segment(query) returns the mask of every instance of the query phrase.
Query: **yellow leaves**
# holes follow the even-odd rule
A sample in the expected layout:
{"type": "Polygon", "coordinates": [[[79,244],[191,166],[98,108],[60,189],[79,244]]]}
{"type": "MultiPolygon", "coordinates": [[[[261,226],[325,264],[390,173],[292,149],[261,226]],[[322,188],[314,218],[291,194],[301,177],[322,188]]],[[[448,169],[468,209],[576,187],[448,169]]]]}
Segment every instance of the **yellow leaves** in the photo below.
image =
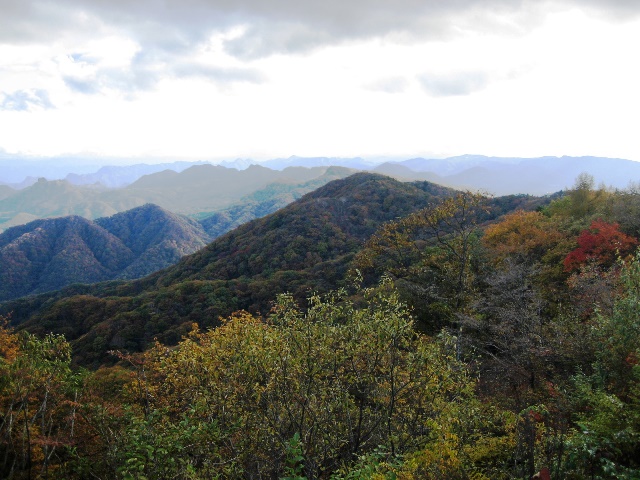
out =
{"type": "Polygon", "coordinates": [[[496,261],[501,261],[510,255],[528,256],[542,255],[560,241],[563,237],[550,219],[538,212],[527,212],[520,210],[505,216],[502,221],[487,227],[482,240],[485,246],[493,252],[496,261]]]}
{"type": "Polygon", "coordinates": [[[195,409],[196,421],[215,421],[232,429],[227,445],[233,445],[237,461],[252,466],[255,458],[270,459],[261,470],[263,476],[278,464],[275,460],[282,455],[283,441],[298,431],[305,447],[305,454],[317,462],[318,467],[331,471],[345,455],[358,455],[375,445],[402,445],[404,449],[421,441],[423,420],[451,409],[451,403],[465,400],[466,383],[472,383],[462,369],[447,369],[445,365],[452,360],[435,344],[414,333],[411,316],[388,280],[379,287],[362,291],[363,300],[357,307],[341,292],[310,298],[307,311],[303,313],[290,296],[281,296],[266,322],[242,311],[225,320],[218,329],[206,332],[193,331],[177,346],[170,349],[157,345],[148,355],[146,363],[152,406],[177,419],[184,410],[195,409]]]}
{"type": "Polygon", "coordinates": [[[451,432],[446,431],[441,433],[423,450],[412,456],[411,463],[415,465],[417,472],[428,478],[464,478],[463,466],[463,460],[460,455],[461,450],[460,440],[458,436],[451,432]]]}
{"type": "Polygon", "coordinates": [[[468,261],[466,248],[468,239],[475,229],[480,217],[487,212],[485,205],[487,198],[481,194],[467,191],[446,199],[440,203],[417,211],[401,219],[384,224],[370,239],[355,259],[355,267],[364,269],[372,268],[380,256],[389,262],[388,269],[405,269],[425,255],[425,242],[439,245],[460,262],[468,261]],[[456,239],[462,239],[462,248],[454,243],[456,239]]]}

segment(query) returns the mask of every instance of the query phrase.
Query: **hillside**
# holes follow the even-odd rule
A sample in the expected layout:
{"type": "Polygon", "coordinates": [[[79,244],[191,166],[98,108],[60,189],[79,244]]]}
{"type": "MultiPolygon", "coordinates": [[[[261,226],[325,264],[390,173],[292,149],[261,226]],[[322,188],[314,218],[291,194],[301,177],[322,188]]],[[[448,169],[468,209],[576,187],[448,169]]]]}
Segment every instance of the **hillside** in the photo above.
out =
{"type": "MultiPolygon", "coordinates": [[[[331,181],[343,178],[353,173],[353,171],[342,167],[328,167],[323,175],[311,179],[303,183],[286,183],[276,182],[244,197],[234,205],[218,212],[210,213],[203,213],[197,216],[206,232],[214,239],[244,223],[264,216],[274,212],[299,199],[305,194],[313,191],[331,181]]],[[[290,167],[289,171],[293,172],[297,170],[304,174],[306,169],[290,167]]]]}
{"type": "MultiPolygon", "coordinates": [[[[140,351],[156,337],[174,344],[188,331],[193,321],[205,327],[218,325],[219,318],[239,309],[266,313],[277,292],[289,291],[301,300],[311,291],[326,291],[340,285],[354,255],[381,225],[452,194],[451,190],[427,182],[403,183],[381,175],[363,173],[330,183],[271,215],[245,224],[217,239],[205,248],[183,259],[174,266],[134,282],[102,284],[90,287],[71,287],[54,293],[2,304],[0,314],[13,311],[13,321],[34,332],[54,331],[64,333],[74,346],[78,361],[88,363],[103,361],[105,351],[113,348],[140,351]]],[[[495,200],[492,218],[517,207],[535,206],[535,200],[527,196],[495,200]]]]}
{"type": "MultiPolygon", "coordinates": [[[[243,170],[239,170],[211,165],[196,165],[180,173],[167,171],[145,176],[116,194],[121,195],[129,195],[144,198],[151,202],[180,213],[189,214],[199,214],[203,212],[221,210],[237,203],[243,204],[243,198],[265,188],[272,183],[295,185],[300,185],[325,176],[330,167],[316,167],[312,168],[292,167],[279,171],[255,165],[243,170]]],[[[354,172],[347,169],[337,169],[333,168],[323,183],[337,177],[343,178],[354,172]]],[[[314,188],[312,184],[307,192],[314,188]]]]}
{"type": "Polygon", "coordinates": [[[11,228],[0,234],[0,301],[58,289],[73,283],[93,283],[118,278],[138,278],[177,262],[183,255],[191,253],[204,246],[208,237],[196,222],[166,211],[154,205],[147,205],[93,222],[78,216],[36,220],[25,225],[11,228]]]}
{"type": "Polygon", "coordinates": [[[175,263],[185,255],[195,252],[206,245],[210,238],[198,223],[181,215],[170,212],[152,204],[146,205],[105,218],[98,219],[94,222],[121,240],[124,245],[134,254],[135,260],[131,263],[114,278],[120,279],[132,279],[139,278],[166,267],[175,263]]]}

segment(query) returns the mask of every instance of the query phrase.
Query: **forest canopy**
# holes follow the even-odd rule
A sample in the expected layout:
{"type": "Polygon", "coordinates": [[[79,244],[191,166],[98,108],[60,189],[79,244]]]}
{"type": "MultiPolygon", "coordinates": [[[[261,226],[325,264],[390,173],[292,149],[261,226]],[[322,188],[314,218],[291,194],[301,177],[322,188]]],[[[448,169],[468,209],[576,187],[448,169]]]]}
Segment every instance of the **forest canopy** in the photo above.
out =
{"type": "MultiPolygon", "coordinates": [[[[533,210],[512,209],[496,218],[497,201],[468,191],[438,199],[408,214],[382,223],[349,261],[342,288],[309,294],[304,301],[292,293],[273,293],[270,309],[262,314],[240,310],[208,324],[182,323],[182,336],[175,341],[157,340],[145,352],[114,349],[101,368],[86,370],[74,365],[71,345],[63,335],[14,330],[5,319],[0,326],[0,475],[4,478],[140,478],[409,479],[428,478],[461,479],[562,478],[639,478],[640,466],[640,258],[635,251],[640,233],[640,197],[633,191],[597,190],[583,178],[565,195],[533,210]]],[[[74,300],[87,316],[107,311],[115,298],[93,299],[93,307],[78,297],[74,300]]],[[[175,284],[183,303],[200,294],[204,279],[175,284]]],[[[264,223],[287,221],[276,215],[264,223]]]]}

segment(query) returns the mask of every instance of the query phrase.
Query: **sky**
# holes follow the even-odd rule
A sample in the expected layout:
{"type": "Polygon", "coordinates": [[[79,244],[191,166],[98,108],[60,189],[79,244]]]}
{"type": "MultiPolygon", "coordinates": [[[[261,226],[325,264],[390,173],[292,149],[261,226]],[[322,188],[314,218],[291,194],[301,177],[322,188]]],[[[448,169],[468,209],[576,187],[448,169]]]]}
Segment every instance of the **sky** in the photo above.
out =
{"type": "Polygon", "coordinates": [[[145,158],[218,159],[287,157],[291,155],[379,158],[442,157],[465,154],[530,157],[556,155],[617,157],[640,161],[639,121],[640,103],[640,3],[636,0],[315,0],[0,0],[0,154],[24,156],[93,156],[140,160],[145,158]]]}

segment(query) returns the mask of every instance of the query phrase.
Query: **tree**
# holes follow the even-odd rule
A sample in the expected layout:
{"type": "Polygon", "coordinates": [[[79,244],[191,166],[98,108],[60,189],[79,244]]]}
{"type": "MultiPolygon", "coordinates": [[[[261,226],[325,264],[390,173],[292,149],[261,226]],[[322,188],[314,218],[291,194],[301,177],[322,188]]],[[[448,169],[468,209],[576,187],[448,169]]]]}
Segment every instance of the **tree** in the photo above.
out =
{"type": "Polygon", "coordinates": [[[563,236],[550,218],[537,211],[526,212],[521,210],[505,215],[500,222],[490,225],[485,229],[482,241],[485,246],[490,249],[496,264],[510,258],[517,262],[525,261],[530,263],[539,262],[544,255],[562,240],[563,236]]]}
{"type": "Polygon", "coordinates": [[[24,332],[14,334],[4,320],[0,318],[0,425],[0,473],[3,478],[33,478],[37,476],[44,478],[64,465],[69,458],[69,449],[73,443],[77,411],[74,401],[77,397],[79,386],[78,378],[70,369],[70,346],[62,336],[48,335],[41,339],[24,332]]]}
{"type": "Polygon", "coordinates": [[[577,240],[578,247],[569,253],[564,260],[564,265],[565,271],[573,271],[588,263],[606,266],[611,266],[615,261],[618,256],[623,256],[630,253],[634,249],[638,243],[636,239],[621,232],[617,223],[608,223],[601,220],[594,220],[590,225],[589,229],[583,230],[577,240]]]}
{"type": "Polygon", "coordinates": [[[474,262],[479,244],[478,224],[488,213],[487,196],[467,191],[393,222],[386,223],[366,244],[354,263],[356,267],[365,270],[373,268],[391,274],[410,305],[417,309],[416,313],[423,326],[431,332],[439,331],[443,326],[457,323],[456,314],[470,304],[473,296],[474,262]]]}
{"type": "Polygon", "coordinates": [[[620,278],[623,289],[615,301],[613,311],[609,314],[596,313],[591,334],[595,343],[599,345],[591,374],[581,373],[576,376],[575,413],[578,428],[575,436],[569,444],[569,468],[582,477],[601,478],[640,478],[640,271],[640,258],[637,257],[623,266],[620,278]]]}
{"type": "Polygon", "coordinates": [[[594,213],[597,205],[605,193],[603,189],[595,191],[595,181],[593,176],[583,171],[576,179],[573,189],[569,190],[570,207],[569,212],[571,216],[578,218],[584,217],[594,213]]]}
{"type": "Polygon", "coordinates": [[[449,425],[452,417],[463,414],[475,400],[472,380],[463,365],[453,358],[450,340],[433,341],[414,332],[412,318],[388,280],[379,287],[363,290],[357,304],[340,291],[324,297],[311,296],[308,310],[302,311],[288,294],[279,297],[266,321],[241,312],[229,318],[219,328],[206,332],[195,331],[174,349],[158,345],[147,354],[146,367],[151,414],[145,417],[140,407],[127,436],[131,442],[118,448],[123,468],[151,478],[165,478],[190,474],[192,478],[209,478],[217,475],[275,478],[293,470],[299,476],[302,463],[307,479],[323,477],[384,445],[392,457],[437,443],[444,428],[452,428],[462,436],[463,424],[449,425]],[[168,463],[168,458],[185,458],[188,463],[168,463]],[[295,453],[296,463],[292,465],[291,448],[295,453]]]}
{"type": "MultiPolygon", "coordinates": [[[[531,279],[535,270],[532,266],[522,263],[518,264],[511,262],[508,268],[494,271],[484,279],[485,285],[482,296],[474,305],[473,314],[464,317],[465,327],[469,334],[468,339],[477,355],[481,357],[481,385],[484,392],[492,394],[503,393],[507,389],[512,390],[514,399],[523,395],[523,390],[537,388],[544,378],[545,364],[551,354],[544,324],[543,310],[544,302],[539,296],[531,279]]],[[[521,409],[525,405],[517,405],[521,409]]]]}

